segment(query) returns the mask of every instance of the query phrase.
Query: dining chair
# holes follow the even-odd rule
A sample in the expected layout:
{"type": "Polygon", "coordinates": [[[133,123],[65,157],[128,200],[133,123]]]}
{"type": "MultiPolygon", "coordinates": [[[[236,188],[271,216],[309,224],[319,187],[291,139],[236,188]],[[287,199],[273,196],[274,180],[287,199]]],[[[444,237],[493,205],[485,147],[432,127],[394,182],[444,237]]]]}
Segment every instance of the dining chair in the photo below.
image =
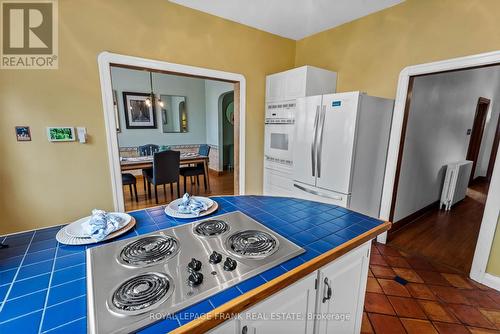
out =
{"type": "Polygon", "coordinates": [[[180,153],[181,152],[169,150],[166,151],[154,153],[153,158],[153,168],[145,173],[148,186],[148,195],[151,199],[151,185],[154,185],[154,190],[156,205],[158,203],[157,185],[163,185],[165,196],[166,198],[166,184],[170,184],[170,192],[173,199],[173,183],[177,183],[177,197],[180,197],[179,177],[180,153]]]}
{"type": "MultiPolygon", "coordinates": [[[[184,194],[187,190],[186,183],[186,177],[192,177],[196,176],[196,182],[199,187],[199,175],[204,175],[204,184],[205,192],[207,189],[207,176],[205,173],[204,163],[199,163],[194,166],[183,167],[180,169],[180,173],[183,177],[184,185],[184,194]]],[[[210,146],[205,144],[199,146],[198,155],[208,157],[210,152],[210,146]]]]}
{"type": "MultiPolygon", "coordinates": [[[[138,152],[139,156],[153,156],[153,154],[159,152],[160,150],[160,146],[155,144],[146,144],[138,147],[138,152]]],[[[146,194],[146,172],[147,170],[151,170],[151,168],[144,168],[142,169],[143,183],[144,191],[146,194]]]]}
{"type": "Polygon", "coordinates": [[[138,147],[138,151],[140,156],[152,156],[152,155],[160,150],[160,146],[155,144],[146,144],[138,147]]]}
{"type": "Polygon", "coordinates": [[[122,183],[125,187],[127,184],[129,187],[131,197],[134,198],[134,194],[135,196],[135,201],[138,202],[137,188],[136,184],[137,182],[136,178],[133,174],[129,173],[122,173],[122,183]]]}

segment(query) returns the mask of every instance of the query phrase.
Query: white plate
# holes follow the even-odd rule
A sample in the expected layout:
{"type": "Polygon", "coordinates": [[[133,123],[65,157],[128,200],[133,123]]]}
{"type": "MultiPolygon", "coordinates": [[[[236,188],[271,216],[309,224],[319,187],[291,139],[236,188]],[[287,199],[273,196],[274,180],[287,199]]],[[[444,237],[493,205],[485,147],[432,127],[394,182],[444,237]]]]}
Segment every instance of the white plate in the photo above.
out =
{"type": "MultiPolygon", "coordinates": [[[[67,225],[59,230],[56,236],[57,241],[62,244],[69,245],[82,245],[93,244],[99,242],[89,238],[80,238],[71,236],[66,233],[66,230],[69,225],[67,225]]],[[[134,227],[136,223],[135,219],[132,216],[130,222],[122,228],[108,235],[103,241],[112,239],[121,235],[127,232],[134,227]]]]}
{"type": "Polygon", "coordinates": [[[198,215],[194,214],[186,214],[178,212],[178,205],[182,202],[182,198],[177,199],[169,203],[165,210],[164,210],[167,215],[176,218],[195,218],[204,216],[212,213],[216,211],[218,207],[218,203],[207,197],[193,196],[193,198],[206,203],[208,208],[207,210],[203,211],[198,215]]]}
{"type": "MultiPolygon", "coordinates": [[[[89,238],[89,235],[85,233],[83,229],[82,224],[88,221],[92,216],[88,216],[80,219],[66,226],[65,229],[66,234],[71,237],[82,238],[89,238]]],[[[111,212],[110,214],[120,217],[122,220],[117,230],[119,230],[128,224],[132,218],[129,214],[117,212],[111,212]]]]}

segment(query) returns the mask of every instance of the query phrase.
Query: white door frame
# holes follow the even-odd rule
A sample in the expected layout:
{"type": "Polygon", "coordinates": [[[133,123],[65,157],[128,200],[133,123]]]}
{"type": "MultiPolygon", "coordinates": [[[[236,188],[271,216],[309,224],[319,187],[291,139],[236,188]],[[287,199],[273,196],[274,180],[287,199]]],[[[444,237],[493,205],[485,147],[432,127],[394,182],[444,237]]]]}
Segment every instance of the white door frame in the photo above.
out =
{"type": "MultiPolygon", "coordinates": [[[[486,53],[407,67],[402,70],[399,77],[392,124],[382,198],[380,217],[385,220],[389,219],[400,145],[404,114],[410,77],[414,76],[439,72],[495,64],[500,64],[500,51],[486,53]]],[[[500,171],[498,167],[500,163],[500,154],[497,155],[482,222],[474,256],[470,277],[477,281],[490,285],[496,285],[496,289],[500,289],[500,277],[496,283],[492,283],[492,275],[485,274],[487,264],[500,212],[500,171]]],[[[379,242],[386,243],[387,232],[377,238],[379,242]]]]}
{"type": "Polygon", "coordinates": [[[101,52],[98,57],[98,62],[105,122],[106,134],[108,150],[108,156],[114,207],[114,211],[125,211],[124,203],[119,155],[118,139],[117,138],[115,116],[113,106],[113,97],[110,65],[114,64],[144,68],[162,71],[172,72],[197,76],[224,80],[228,81],[239,82],[240,88],[239,112],[240,114],[239,125],[240,129],[239,138],[239,195],[245,194],[245,146],[246,82],[245,77],[241,74],[227,72],[173,63],[105,52],[101,52]]]}

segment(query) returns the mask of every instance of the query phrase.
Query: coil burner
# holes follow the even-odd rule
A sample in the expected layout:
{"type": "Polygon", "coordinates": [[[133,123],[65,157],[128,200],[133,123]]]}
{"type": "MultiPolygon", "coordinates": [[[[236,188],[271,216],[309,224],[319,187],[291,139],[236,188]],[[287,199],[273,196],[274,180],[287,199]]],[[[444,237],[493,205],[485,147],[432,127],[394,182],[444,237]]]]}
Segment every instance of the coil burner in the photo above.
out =
{"type": "Polygon", "coordinates": [[[236,256],[248,258],[264,258],[272,254],[278,250],[279,243],[276,238],[267,232],[256,230],[245,230],[233,234],[227,239],[226,244],[227,249],[236,256]]]}
{"type": "Polygon", "coordinates": [[[160,273],[146,273],[131,278],[120,285],[113,294],[111,300],[112,306],[120,313],[131,315],[143,313],[162,303],[169,298],[172,293],[173,287],[169,277],[160,273]]]}
{"type": "Polygon", "coordinates": [[[222,234],[228,231],[229,230],[229,226],[225,221],[212,219],[213,220],[207,220],[200,223],[195,226],[194,231],[197,234],[201,236],[214,236],[222,234]]]}
{"type": "Polygon", "coordinates": [[[120,262],[127,265],[141,266],[154,264],[158,262],[172,257],[179,250],[179,242],[174,238],[170,236],[164,236],[154,235],[141,238],[126,245],[122,250],[119,256],[120,262]]]}

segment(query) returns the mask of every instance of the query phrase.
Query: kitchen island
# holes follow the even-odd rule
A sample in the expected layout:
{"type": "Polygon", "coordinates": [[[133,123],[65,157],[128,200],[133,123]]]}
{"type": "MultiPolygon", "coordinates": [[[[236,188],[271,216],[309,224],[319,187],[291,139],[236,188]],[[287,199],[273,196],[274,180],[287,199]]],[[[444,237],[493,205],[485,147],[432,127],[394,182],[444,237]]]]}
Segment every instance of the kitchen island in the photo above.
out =
{"type": "MultiPolygon", "coordinates": [[[[227,319],[227,315],[242,313],[289,291],[288,299],[294,299],[293,286],[314,277],[320,270],[357,252],[361,260],[358,272],[366,276],[369,253],[369,241],[390,228],[390,224],[336,206],[296,199],[259,196],[213,197],[219,203],[219,210],[211,216],[234,211],[241,211],[303,248],[305,252],[300,255],[189,307],[142,330],[141,333],[188,333],[205,332],[216,328],[216,332],[229,333],[243,326],[252,327],[252,323],[237,322],[227,319]]],[[[67,246],[57,243],[55,236],[60,226],[12,235],[0,239],[11,247],[0,251],[0,333],[16,332],[29,333],[87,333],[87,300],[85,260],[85,246],[67,246]]],[[[129,213],[138,221],[136,227],[118,239],[124,239],[165,229],[194,221],[170,218],[164,214],[162,206],[129,213]]],[[[366,285],[366,277],[360,277],[357,285],[366,285]]],[[[323,292],[322,282],[317,289],[323,292]]],[[[331,295],[329,284],[326,293],[331,295]]],[[[337,291],[333,285],[334,298],[337,291]]]]}

